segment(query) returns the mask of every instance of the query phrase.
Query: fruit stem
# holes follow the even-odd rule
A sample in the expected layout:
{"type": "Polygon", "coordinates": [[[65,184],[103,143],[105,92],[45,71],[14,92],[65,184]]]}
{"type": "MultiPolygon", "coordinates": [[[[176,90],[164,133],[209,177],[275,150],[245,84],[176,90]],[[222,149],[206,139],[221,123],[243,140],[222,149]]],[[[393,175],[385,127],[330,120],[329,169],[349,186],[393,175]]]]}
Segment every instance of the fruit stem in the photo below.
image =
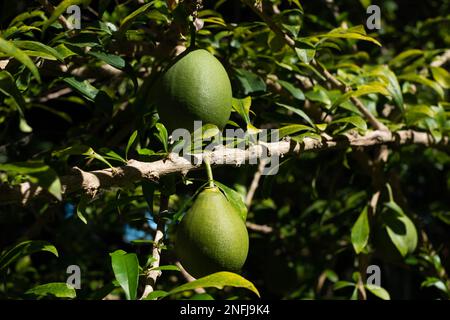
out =
{"type": "Polygon", "coordinates": [[[212,170],[210,162],[210,158],[209,155],[207,155],[204,157],[204,161],[208,178],[209,183],[209,187],[213,188],[215,186],[213,177],[212,170]]]}

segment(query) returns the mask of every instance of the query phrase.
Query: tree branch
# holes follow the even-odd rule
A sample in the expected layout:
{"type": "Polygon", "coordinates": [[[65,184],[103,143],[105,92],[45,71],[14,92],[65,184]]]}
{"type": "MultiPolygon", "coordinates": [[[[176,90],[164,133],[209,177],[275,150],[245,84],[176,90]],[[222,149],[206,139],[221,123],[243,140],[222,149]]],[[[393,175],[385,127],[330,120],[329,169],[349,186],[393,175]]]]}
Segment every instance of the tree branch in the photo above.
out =
{"type": "MultiPolygon", "coordinates": [[[[415,144],[425,146],[432,146],[448,150],[449,137],[444,137],[437,143],[430,133],[404,130],[393,133],[379,130],[369,132],[365,135],[360,135],[348,133],[333,139],[324,138],[320,141],[312,138],[306,138],[301,142],[293,142],[288,138],[279,142],[261,143],[253,145],[246,149],[239,149],[219,147],[209,154],[211,158],[211,166],[218,166],[226,165],[233,166],[239,166],[246,163],[256,163],[255,160],[267,158],[267,156],[283,156],[289,154],[299,154],[305,152],[315,152],[352,147],[368,147],[386,144],[398,145],[415,144]]],[[[203,154],[192,155],[196,161],[171,153],[167,158],[152,162],[145,162],[130,160],[124,166],[92,171],[84,171],[75,167],[72,174],[60,178],[63,196],[73,193],[84,193],[93,197],[102,189],[127,186],[139,180],[159,181],[160,177],[173,173],[186,173],[192,170],[201,169],[203,154]]],[[[25,205],[35,197],[46,193],[39,185],[25,182],[18,185],[12,186],[5,185],[0,186],[0,204],[19,202],[25,205]]]]}
{"type": "Polygon", "coordinates": [[[257,188],[258,188],[260,179],[262,175],[264,169],[267,163],[267,159],[261,159],[256,172],[255,173],[252,181],[246,196],[245,201],[247,208],[250,208],[253,198],[257,188]]]}
{"type": "Polygon", "coordinates": [[[141,300],[145,299],[150,293],[154,291],[154,286],[155,288],[157,278],[161,275],[161,270],[151,270],[160,266],[161,251],[161,247],[163,242],[164,235],[165,223],[163,219],[160,219],[161,214],[162,214],[168,210],[169,197],[161,192],[160,203],[160,208],[158,216],[153,217],[157,223],[157,227],[155,233],[153,241],[153,246],[152,253],[153,261],[150,266],[145,272],[146,279],[146,283],[143,294],[140,299],[141,300]]]}

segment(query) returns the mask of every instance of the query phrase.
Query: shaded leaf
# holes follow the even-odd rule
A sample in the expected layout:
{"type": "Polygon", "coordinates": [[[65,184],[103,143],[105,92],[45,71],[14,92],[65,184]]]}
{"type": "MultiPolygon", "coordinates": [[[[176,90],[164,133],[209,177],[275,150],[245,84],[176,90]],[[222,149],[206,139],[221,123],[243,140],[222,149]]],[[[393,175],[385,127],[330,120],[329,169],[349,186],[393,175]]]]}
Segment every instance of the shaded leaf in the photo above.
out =
{"type": "Polygon", "coordinates": [[[391,201],[385,204],[385,207],[388,209],[383,212],[382,218],[387,232],[391,240],[399,252],[403,257],[410,253],[414,251],[417,245],[418,240],[417,231],[414,224],[411,220],[395,202],[391,201]]]}
{"type": "Polygon", "coordinates": [[[32,240],[28,241],[25,241],[18,244],[13,247],[0,255],[0,271],[5,269],[11,264],[23,257],[34,253],[44,251],[49,252],[53,254],[58,258],[58,252],[56,248],[52,245],[45,241],[32,240]]]}
{"type": "Polygon", "coordinates": [[[156,1],[152,1],[148,3],[144,5],[143,5],[139,8],[124,18],[121,22],[118,33],[121,35],[130,27],[133,21],[141,15],[145,13],[154,6],[155,2],[156,1]]]}
{"type": "Polygon", "coordinates": [[[130,137],[127,144],[125,152],[125,157],[127,161],[128,159],[128,153],[130,148],[133,144],[137,136],[138,132],[139,131],[135,130],[130,137]]]}
{"type": "Polygon", "coordinates": [[[61,183],[59,178],[56,172],[47,165],[40,161],[29,161],[27,162],[10,163],[0,164],[0,170],[5,171],[12,174],[19,174],[26,175],[30,177],[31,182],[36,183],[46,190],[56,198],[60,201],[62,199],[61,188],[61,183]]]}
{"type": "Polygon", "coordinates": [[[77,80],[75,77],[69,77],[67,78],[63,78],[63,81],[69,85],[72,88],[80,93],[86,98],[91,101],[94,102],[96,97],[99,92],[99,90],[92,85],[86,80],[82,81],[77,80]]]}
{"type": "Polygon", "coordinates": [[[88,54],[97,58],[114,67],[118,69],[124,69],[126,65],[126,64],[125,60],[121,57],[117,55],[104,52],[100,51],[92,50],[88,52],[88,54]]]}
{"type": "Polygon", "coordinates": [[[241,84],[244,91],[244,94],[247,95],[257,92],[265,92],[267,88],[265,82],[257,75],[251,72],[244,69],[236,69],[236,76],[241,84]]]}

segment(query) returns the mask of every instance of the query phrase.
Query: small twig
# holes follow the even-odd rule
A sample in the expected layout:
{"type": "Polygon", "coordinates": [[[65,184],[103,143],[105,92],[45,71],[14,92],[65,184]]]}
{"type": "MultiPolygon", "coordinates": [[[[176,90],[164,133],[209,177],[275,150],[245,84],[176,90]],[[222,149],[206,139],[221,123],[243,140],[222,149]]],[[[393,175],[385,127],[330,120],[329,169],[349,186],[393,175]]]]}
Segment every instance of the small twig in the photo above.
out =
{"type": "Polygon", "coordinates": [[[44,103],[50,101],[48,100],[52,100],[60,98],[62,96],[63,96],[72,92],[72,89],[70,88],[62,88],[62,89],[49,93],[48,94],[44,96],[39,98],[38,101],[40,103],[44,103]]]}
{"type": "Polygon", "coordinates": [[[267,225],[260,225],[250,222],[247,221],[246,224],[247,228],[253,231],[254,231],[267,234],[273,232],[273,228],[267,225]]]}
{"type": "MultiPolygon", "coordinates": [[[[49,14],[53,14],[53,13],[55,9],[53,5],[47,0],[39,0],[39,1],[44,8],[49,14]]],[[[66,30],[72,30],[73,28],[72,24],[62,15],[61,14],[58,18],[58,20],[66,30]]]]}
{"type": "Polygon", "coordinates": [[[431,62],[430,66],[435,67],[441,67],[447,63],[450,59],[450,50],[446,50],[442,55],[438,56],[431,62]]]}
{"type": "MultiPolygon", "coordinates": [[[[187,272],[183,267],[179,261],[178,260],[175,264],[180,270],[180,272],[185,279],[189,282],[195,281],[196,279],[187,272]]],[[[206,293],[205,289],[201,288],[198,288],[194,289],[194,291],[199,294],[201,294],[206,293]]]]}
{"type": "Polygon", "coordinates": [[[267,165],[267,160],[265,159],[261,159],[258,167],[256,172],[255,173],[251,184],[248,192],[245,199],[245,203],[248,209],[249,208],[250,208],[256,189],[258,188],[260,179],[264,170],[266,163],[267,165]]]}
{"type": "Polygon", "coordinates": [[[145,299],[151,292],[153,292],[155,287],[157,278],[161,275],[161,270],[152,270],[160,266],[161,252],[161,247],[163,243],[165,224],[164,220],[160,218],[161,214],[162,214],[168,210],[169,197],[163,193],[161,193],[160,202],[160,210],[158,216],[154,218],[157,222],[157,226],[153,241],[153,246],[152,253],[153,261],[150,266],[145,272],[146,279],[145,280],[145,286],[144,291],[140,299],[141,300],[145,299]]]}

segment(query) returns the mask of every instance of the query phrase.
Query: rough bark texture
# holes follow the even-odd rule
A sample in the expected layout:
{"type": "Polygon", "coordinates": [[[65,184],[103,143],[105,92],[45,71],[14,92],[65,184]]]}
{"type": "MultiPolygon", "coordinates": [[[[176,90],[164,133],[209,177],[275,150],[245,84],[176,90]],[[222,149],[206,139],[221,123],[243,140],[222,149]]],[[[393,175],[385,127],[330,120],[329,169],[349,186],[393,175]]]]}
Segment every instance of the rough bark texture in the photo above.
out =
{"type": "MultiPolygon", "coordinates": [[[[279,156],[351,147],[368,147],[385,144],[398,145],[412,144],[448,148],[448,136],[437,143],[429,133],[407,130],[399,131],[394,133],[382,130],[375,130],[363,135],[351,134],[343,135],[330,140],[325,138],[321,141],[307,137],[300,143],[292,141],[288,138],[280,142],[262,143],[251,146],[245,150],[221,147],[214,150],[210,154],[212,166],[239,166],[243,164],[256,163],[258,159],[262,159],[268,156],[279,156]]],[[[130,160],[125,166],[92,171],[84,171],[78,168],[73,168],[73,174],[60,177],[63,195],[74,193],[84,193],[94,197],[99,190],[114,187],[123,187],[140,180],[158,181],[160,177],[173,173],[180,173],[184,174],[202,167],[203,154],[194,155],[196,161],[192,161],[184,157],[172,153],[167,158],[153,162],[145,162],[130,160]]],[[[19,202],[26,204],[35,197],[46,193],[43,189],[36,185],[26,182],[12,187],[5,185],[0,187],[0,203],[19,202]]]]}

